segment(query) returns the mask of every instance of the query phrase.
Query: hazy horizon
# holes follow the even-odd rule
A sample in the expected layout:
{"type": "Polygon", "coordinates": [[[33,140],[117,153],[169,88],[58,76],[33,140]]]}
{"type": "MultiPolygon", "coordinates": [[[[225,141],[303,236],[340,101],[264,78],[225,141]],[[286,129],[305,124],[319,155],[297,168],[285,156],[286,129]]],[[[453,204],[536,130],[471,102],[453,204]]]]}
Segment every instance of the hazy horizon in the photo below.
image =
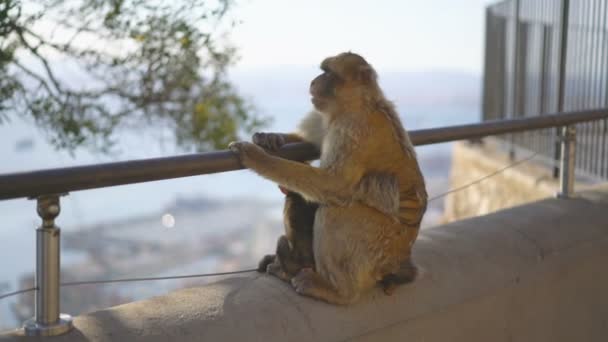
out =
{"type": "Polygon", "coordinates": [[[242,58],[236,67],[285,66],[318,66],[322,58],[344,51],[351,51],[361,54],[380,71],[400,71],[451,70],[470,72],[480,75],[482,70],[485,16],[485,7],[497,0],[470,0],[457,2],[448,0],[380,0],[372,2],[361,0],[335,0],[331,1],[315,0],[301,1],[259,0],[240,0],[237,4],[231,17],[241,22],[229,33],[230,40],[237,47],[242,58]]]}

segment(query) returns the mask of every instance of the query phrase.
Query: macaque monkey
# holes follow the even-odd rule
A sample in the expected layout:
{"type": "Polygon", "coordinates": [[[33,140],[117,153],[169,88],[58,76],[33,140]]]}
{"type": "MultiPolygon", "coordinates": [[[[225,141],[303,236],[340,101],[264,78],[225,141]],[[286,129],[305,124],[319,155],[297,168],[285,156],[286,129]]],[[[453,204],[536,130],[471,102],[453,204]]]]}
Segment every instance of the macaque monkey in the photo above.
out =
{"type": "Polygon", "coordinates": [[[278,144],[305,141],[313,143],[320,148],[321,154],[319,167],[280,158],[270,154],[255,144],[244,142],[233,142],[229,148],[237,154],[242,164],[262,176],[301,196],[308,202],[317,204],[313,224],[313,243],[314,267],[302,267],[291,280],[292,285],[299,294],[338,304],[353,303],[379,282],[390,292],[397,283],[412,280],[417,271],[411,261],[411,250],[418,233],[422,217],[426,209],[427,197],[424,182],[412,144],[400,121],[392,103],[386,99],[377,82],[376,72],[361,56],[349,52],[326,58],[321,64],[322,73],[311,82],[310,91],[315,109],[303,121],[296,133],[273,136],[278,144]]]}
{"type": "MultiPolygon", "coordinates": [[[[315,214],[318,207],[316,203],[306,201],[302,196],[279,185],[280,189],[285,195],[283,218],[285,234],[280,237],[277,243],[276,254],[272,255],[265,255],[259,263],[258,272],[266,272],[288,282],[303,268],[314,268],[313,241],[313,226],[315,214]]],[[[254,143],[270,152],[275,152],[282,146],[287,143],[307,141],[313,143],[319,148],[324,134],[320,119],[311,113],[300,124],[297,132],[292,134],[270,133],[257,133],[251,138],[254,143]]]]}
{"type": "Polygon", "coordinates": [[[281,189],[285,194],[285,199],[283,215],[285,234],[280,237],[278,241],[275,255],[266,255],[260,262],[258,268],[258,272],[267,272],[283,280],[289,282],[302,268],[314,268],[313,241],[313,226],[315,214],[318,204],[308,202],[300,195],[292,191],[289,191],[281,187],[281,189]]]}
{"type": "MultiPolygon", "coordinates": [[[[283,216],[285,235],[280,236],[276,249],[276,255],[265,255],[259,263],[257,271],[262,273],[266,272],[288,282],[303,268],[314,268],[313,239],[313,228],[314,218],[318,204],[307,202],[301,195],[279,186],[285,197],[283,216]]],[[[380,282],[386,295],[392,294],[397,285],[414,280],[417,271],[413,264],[408,260],[397,273],[387,275],[380,282]]],[[[253,138],[254,143],[272,152],[276,152],[284,143],[281,139],[280,133],[256,133],[253,138]]],[[[394,190],[389,187],[386,191],[394,190]]],[[[384,190],[379,188],[378,192],[384,190]]]]}

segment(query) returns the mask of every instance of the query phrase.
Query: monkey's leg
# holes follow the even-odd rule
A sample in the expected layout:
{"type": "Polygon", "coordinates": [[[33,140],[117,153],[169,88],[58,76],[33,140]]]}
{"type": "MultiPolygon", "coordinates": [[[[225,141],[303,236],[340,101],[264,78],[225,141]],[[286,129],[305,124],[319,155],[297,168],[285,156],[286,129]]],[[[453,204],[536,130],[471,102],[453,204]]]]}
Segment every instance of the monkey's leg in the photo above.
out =
{"type": "Polygon", "coordinates": [[[279,239],[276,252],[277,258],[278,263],[285,273],[295,276],[302,266],[298,263],[296,258],[293,256],[294,252],[291,248],[287,237],[283,235],[279,239]]]}
{"type": "Polygon", "coordinates": [[[284,281],[289,282],[293,276],[293,274],[289,274],[286,270],[289,270],[283,265],[286,265],[286,260],[282,260],[289,257],[290,250],[289,247],[289,243],[286,236],[282,235],[279,239],[277,243],[277,248],[276,255],[272,263],[268,264],[266,270],[267,273],[276,277],[284,281]]]}
{"type": "Polygon", "coordinates": [[[314,262],[312,242],[313,234],[313,224],[316,210],[318,206],[315,204],[306,202],[299,194],[281,189],[286,195],[284,209],[284,215],[285,235],[279,237],[277,242],[276,255],[265,257],[260,264],[260,269],[280,279],[288,282],[304,267],[314,267],[314,262]]]}
{"type": "Polygon", "coordinates": [[[406,231],[406,240],[408,243],[409,251],[403,258],[399,265],[399,268],[393,272],[385,275],[380,282],[380,284],[383,288],[385,294],[390,295],[396,290],[397,286],[414,281],[418,274],[418,270],[411,258],[411,247],[414,243],[418,235],[419,229],[418,224],[413,226],[407,226],[406,231]]]}
{"type": "Polygon", "coordinates": [[[314,229],[314,248],[316,267],[316,272],[302,271],[291,282],[299,293],[336,304],[346,304],[354,302],[366,291],[371,290],[384,275],[399,272],[399,265],[405,256],[409,255],[409,237],[400,224],[394,222],[392,218],[370,207],[355,203],[348,207],[320,206],[317,212],[314,229]]]}
{"type": "Polygon", "coordinates": [[[332,304],[344,305],[352,303],[358,299],[358,293],[353,291],[339,291],[336,289],[319,274],[309,268],[303,268],[291,281],[292,285],[297,293],[325,301],[332,304]]]}
{"type": "Polygon", "coordinates": [[[313,239],[316,272],[309,268],[302,269],[292,280],[293,287],[299,294],[322,300],[329,303],[343,305],[351,303],[357,300],[359,296],[359,282],[355,274],[368,268],[369,263],[358,263],[353,257],[354,250],[348,245],[353,241],[344,237],[354,232],[357,228],[351,225],[349,220],[345,219],[352,210],[320,206],[315,217],[313,239]]]}

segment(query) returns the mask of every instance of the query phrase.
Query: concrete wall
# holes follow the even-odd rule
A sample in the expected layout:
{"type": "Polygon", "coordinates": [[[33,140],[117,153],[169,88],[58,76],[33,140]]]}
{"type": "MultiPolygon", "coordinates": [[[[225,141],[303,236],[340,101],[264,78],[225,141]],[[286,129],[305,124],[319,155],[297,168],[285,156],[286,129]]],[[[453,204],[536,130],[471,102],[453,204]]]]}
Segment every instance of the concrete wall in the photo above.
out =
{"type": "MultiPolygon", "coordinates": [[[[400,287],[393,296],[385,296],[378,288],[363,298],[360,303],[349,307],[334,306],[299,296],[287,285],[272,277],[257,274],[229,278],[207,286],[182,290],[151,299],[111,308],[75,318],[75,331],[50,341],[382,341],[552,341],[608,341],[608,218],[608,185],[570,200],[549,199],[483,216],[428,229],[422,232],[414,250],[414,258],[422,270],[420,277],[412,284],[400,287]]],[[[0,341],[28,341],[33,339],[21,336],[20,330],[0,335],[0,341]]]]}
{"type": "MultiPolygon", "coordinates": [[[[558,190],[558,181],[552,177],[552,171],[548,168],[532,162],[525,162],[465,189],[449,195],[446,199],[445,203],[444,222],[451,222],[457,220],[486,214],[536,200],[554,196],[558,190]]],[[[484,144],[472,144],[465,142],[458,142],[454,144],[452,166],[450,174],[450,189],[470,183],[505,167],[514,162],[504,153],[498,150],[492,139],[484,139],[484,144]]],[[[530,153],[522,154],[516,156],[515,160],[525,159],[530,153]]]]}

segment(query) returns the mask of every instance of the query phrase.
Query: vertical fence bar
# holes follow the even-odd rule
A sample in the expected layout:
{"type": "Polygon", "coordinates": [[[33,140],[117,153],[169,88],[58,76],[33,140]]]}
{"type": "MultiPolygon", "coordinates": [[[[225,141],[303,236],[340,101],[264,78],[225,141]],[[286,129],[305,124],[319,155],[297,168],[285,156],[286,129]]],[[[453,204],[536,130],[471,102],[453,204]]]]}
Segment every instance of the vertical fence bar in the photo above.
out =
{"type": "MultiPolygon", "coordinates": [[[[541,116],[544,98],[543,83],[544,77],[545,41],[544,18],[543,8],[544,2],[545,1],[541,0],[536,3],[535,23],[534,23],[536,35],[536,43],[537,45],[535,50],[537,51],[535,59],[536,66],[535,71],[535,90],[536,96],[534,116],[541,116]]],[[[535,152],[539,152],[539,147],[540,143],[539,138],[540,132],[536,131],[531,134],[530,138],[532,150],[535,152]]]]}
{"type": "MultiPolygon", "coordinates": [[[[515,118],[517,115],[518,106],[519,66],[519,45],[520,27],[519,22],[520,4],[520,0],[514,0],[513,17],[513,26],[511,43],[512,45],[512,59],[511,82],[511,105],[510,118],[515,118]]],[[[509,134],[510,145],[509,150],[509,155],[511,159],[515,159],[515,134],[509,134]]]]}
{"type": "MultiPolygon", "coordinates": [[[[538,112],[537,115],[541,116],[547,111],[546,107],[548,95],[548,87],[547,87],[550,70],[549,69],[549,63],[547,63],[548,56],[550,56],[550,42],[548,25],[545,23],[546,9],[546,2],[543,1],[541,11],[540,36],[541,34],[541,48],[539,72],[539,92],[540,96],[538,112]]],[[[544,137],[544,130],[535,132],[535,152],[546,153],[543,149],[544,143],[543,139],[544,137]]]]}
{"type": "MultiPolygon", "coordinates": [[[[546,98],[545,113],[553,112],[557,112],[557,86],[558,80],[557,76],[559,67],[558,63],[559,49],[558,51],[560,35],[558,35],[559,15],[559,4],[555,1],[547,1],[549,9],[547,29],[549,34],[548,45],[549,45],[548,50],[549,52],[546,73],[547,71],[547,87],[548,95],[546,98]]],[[[554,149],[553,145],[554,131],[553,129],[546,129],[541,131],[543,138],[542,152],[544,156],[551,157],[554,149]]]]}
{"type": "Polygon", "coordinates": [[[608,178],[608,146],[607,142],[608,130],[608,119],[603,119],[603,123],[602,146],[603,150],[601,158],[602,171],[599,175],[605,178],[608,178]]]}
{"type": "Polygon", "coordinates": [[[491,116],[492,109],[492,104],[490,101],[490,94],[489,87],[492,86],[493,81],[489,78],[495,73],[490,72],[490,61],[492,60],[492,56],[494,48],[491,44],[490,38],[492,34],[491,30],[493,29],[492,25],[491,14],[491,8],[487,7],[485,15],[486,15],[485,22],[485,40],[484,63],[483,88],[483,94],[482,98],[481,109],[482,121],[489,120],[491,116]]]}
{"type": "Polygon", "coordinates": [[[42,225],[36,229],[36,267],[35,284],[36,288],[35,317],[25,323],[24,328],[26,334],[32,336],[54,336],[68,332],[72,327],[72,320],[70,316],[65,314],[60,314],[60,229],[55,224],[55,219],[60,213],[59,195],[46,195],[37,198],[37,211],[42,220],[42,225]]]}
{"type": "MultiPolygon", "coordinates": [[[[601,84],[601,100],[600,105],[608,108],[608,31],[608,0],[604,0],[603,20],[601,25],[602,39],[602,62],[601,77],[602,75],[601,84]]],[[[601,161],[601,169],[600,176],[608,179],[608,146],[606,138],[608,134],[608,120],[603,120],[603,125],[601,161]]]]}
{"type": "Polygon", "coordinates": [[[575,163],[576,141],[576,134],[575,125],[571,125],[563,128],[561,141],[562,147],[561,146],[560,175],[560,190],[556,197],[563,198],[571,198],[574,192],[575,170],[574,161],[575,163]]]}
{"type": "Polygon", "coordinates": [[[498,86],[496,81],[498,60],[497,51],[497,21],[493,16],[491,7],[486,8],[485,37],[484,75],[483,80],[483,94],[481,108],[482,106],[482,121],[496,119],[498,119],[497,107],[496,105],[498,96],[495,95],[495,90],[498,86]]]}
{"type": "MultiPolygon", "coordinates": [[[[561,0],[560,27],[560,41],[558,66],[559,68],[558,73],[557,112],[564,112],[564,107],[565,83],[566,79],[566,69],[568,42],[569,14],[569,0],[561,0]]],[[[557,138],[555,144],[555,148],[554,159],[557,163],[554,167],[554,177],[558,176],[560,171],[557,165],[561,152],[560,150],[561,146],[559,143],[560,138],[559,130],[556,130],[557,134],[557,138]]]]}
{"type": "MultiPolygon", "coordinates": [[[[596,76],[595,85],[596,91],[594,107],[597,108],[602,108],[603,79],[605,71],[603,67],[605,62],[602,58],[606,58],[603,53],[604,28],[606,24],[606,16],[605,14],[607,2],[604,0],[598,0],[599,4],[597,9],[596,38],[595,42],[597,47],[596,58],[596,76]]],[[[604,147],[602,136],[603,122],[601,121],[597,121],[593,124],[595,125],[594,135],[595,139],[594,144],[594,167],[593,174],[601,178],[602,176],[602,159],[604,147]]]]}
{"type": "MultiPolygon", "coordinates": [[[[572,105],[567,108],[570,110],[579,110],[584,108],[584,95],[585,69],[586,45],[583,27],[583,23],[588,5],[589,0],[576,1],[576,11],[570,26],[573,28],[575,47],[573,48],[574,56],[571,64],[573,72],[574,85],[573,87],[574,93],[572,99],[572,105]]],[[[579,166],[583,165],[586,146],[586,130],[585,123],[581,123],[577,125],[577,132],[579,136],[579,152],[576,156],[575,165],[579,166]]]]}
{"type": "MultiPolygon", "coordinates": [[[[600,76],[601,69],[600,64],[600,59],[601,49],[600,38],[601,36],[600,31],[602,7],[603,0],[597,0],[594,14],[594,27],[592,28],[593,36],[594,53],[593,72],[593,99],[592,108],[598,108],[599,106],[600,76]]],[[[596,120],[593,124],[592,134],[593,140],[593,150],[591,164],[591,173],[594,175],[599,175],[600,147],[600,122],[596,120]]]]}
{"type": "MultiPolygon", "coordinates": [[[[538,115],[541,116],[547,112],[547,102],[550,95],[548,84],[550,83],[550,64],[548,61],[551,55],[550,32],[550,26],[548,22],[549,7],[547,1],[543,0],[541,3],[540,15],[541,45],[540,67],[539,71],[540,75],[539,83],[540,101],[538,111],[538,115]]],[[[547,154],[544,148],[544,138],[545,130],[540,130],[535,133],[535,144],[536,146],[535,151],[543,155],[547,154]]]]}
{"type": "MultiPolygon", "coordinates": [[[[584,72],[583,104],[581,109],[590,109],[592,101],[591,99],[592,89],[592,69],[593,65],[592,60],[593,54],[592,27],[594,23],[594,11],[597,0],[586,1],[587,8],[581,21],[586,49],[585,50],[586,54],[583,63],[585,67],[584,72]]],[[[592,138],[593,130],[593,122],[587,122],[584,126],[585,131],[584,140],[584,149],[580,150],[583,154],[582,164],[579,167],[586,173],[591,173],[591,164],[590,162],[593,157],[593,142],[592,138]]]]}

